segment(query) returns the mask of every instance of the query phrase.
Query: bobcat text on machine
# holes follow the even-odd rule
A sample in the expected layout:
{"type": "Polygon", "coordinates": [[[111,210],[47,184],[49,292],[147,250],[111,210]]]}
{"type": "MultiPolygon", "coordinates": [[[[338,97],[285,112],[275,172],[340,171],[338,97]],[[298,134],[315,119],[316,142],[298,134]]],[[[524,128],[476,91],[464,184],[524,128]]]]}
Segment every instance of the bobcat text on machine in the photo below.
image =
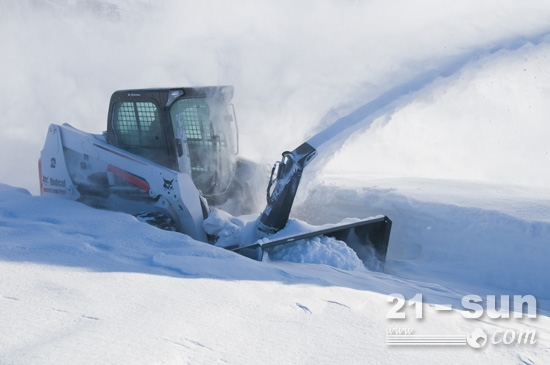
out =
{"type": "MultiPolygon", "coordinates": [[[[235,215],[249,213],[256,205],[254,201],[259,169],[255,164],[238,156],[238,132],[234,109],[232,104],[233,90],[232,86],[124,90],[113,92],[108,110],[107,129],[102,135],[86,133],[68,125],[50,125],[39,162],[40,190],[42,195],[53,195],[82,202],[95,207],[128,213],[164,229],[173,229],[200,241],[213,243],[217,238],[206,235],[202,223],[208,216],[212,205],[235,215]]],[[[255,259],[261,259],[263,251],[271,247],[318,235],[327,235],[343,241],[357,252],[359,258],[366,262],[372,251],[383,263],[386,255],[391,227],[390,218],[383,216],[347,224],[341,224],[294,236],[270,240],[269,236],[286,226],[304,168],[318,154],[310,139],[291,152],[284,152],[282,160],[274,165],[267,188],[267,204],[259,220],[258,229],[262,240],[226,248],[255,259]]]]}

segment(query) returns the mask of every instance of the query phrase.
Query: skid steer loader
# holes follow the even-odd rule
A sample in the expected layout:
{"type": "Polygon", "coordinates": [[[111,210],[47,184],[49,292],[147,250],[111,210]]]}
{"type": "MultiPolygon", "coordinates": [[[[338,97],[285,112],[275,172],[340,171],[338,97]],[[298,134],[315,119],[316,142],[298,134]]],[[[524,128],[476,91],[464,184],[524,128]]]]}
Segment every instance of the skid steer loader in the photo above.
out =
{"type": "MultiPolygon", "coordinates": [[[[238,131],[235,113],[231,100],[233,96],[233,86],[126,90],[112,93],[108,110],[107,129],[102,135],[85,133],[67,124],[49,126],[45,144],[39,160],[40,190],[42,195],[53,195],[82,202],[94,207],[128,213],[161,228],[175,230],[200,241],[214,243],[217,239],[204,233],[203,222],[210,214],[210,207],[216,207],[235,215],[251,213],[257,205],[255,192],[262,171],[254,163],[238,157],[238,131]]],[[[248,257],[261,260],[264,251],[272,247],[319,235],[331,236],[344,241],[365,261],[373,253],[381,262],[385,260],[392,222],[385,216],[320,229],[294,236],[269,239],[272,234],[281,230],[287,223],[304,167],[317,155],[316,148],[306,142],[291,152],[284,152],[282,160],[274,165],[267,185],[267,203],[258,223],[258,241],[242,243],[232,247],[225,247],[248,257]]]]}

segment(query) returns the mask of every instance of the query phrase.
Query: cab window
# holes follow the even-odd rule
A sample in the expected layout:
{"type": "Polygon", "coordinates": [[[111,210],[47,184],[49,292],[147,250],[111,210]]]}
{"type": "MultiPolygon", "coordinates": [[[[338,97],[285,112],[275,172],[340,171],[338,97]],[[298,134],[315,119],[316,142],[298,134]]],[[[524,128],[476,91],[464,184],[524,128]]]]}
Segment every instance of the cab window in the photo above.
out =
{"type": "Polygon", "coordinates": [[[165,166],[169,166],[168,157],[164,150],[166,145],[165,137],[160,124],[159,110],[155,104],[151,102],[130,102],[119,102],[113,107],[112,123],[117,145],[122,148],[148,159],[152,160],[165,166]]]}
{"type": "Polygon", "coordinates": [[[224,134],[220,129],[216,119],[215,106],[209,104],[206,98],[196,98],[192,99],[181,99],[176,101],[172,106],[170,111],[174,134],[176,138],[180,139],[186,144],[188,149],[191,172],[193,180],[197,186],[203,193],[208,194],[212,192],[219,183],[220,173],[226,160],[224,150],[226,146],[226,142],[224,134]]]}

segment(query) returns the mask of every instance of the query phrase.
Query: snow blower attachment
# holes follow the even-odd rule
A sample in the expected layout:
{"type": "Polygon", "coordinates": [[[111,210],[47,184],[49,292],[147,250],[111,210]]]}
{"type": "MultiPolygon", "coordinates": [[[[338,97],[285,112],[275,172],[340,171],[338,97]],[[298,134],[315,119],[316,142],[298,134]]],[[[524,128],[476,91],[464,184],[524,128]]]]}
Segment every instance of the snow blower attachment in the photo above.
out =
{"type": "MultiPolygon", "coordinates": [[[[184,233],[199,241],[214,243],[216,239],[205,232],[203,224],[213,205],[233,215],[251,214],[255,205],[258,180],[262,170],[257,165],[238,156],[238,139],[236,119],[232,103],[233,86],[123,90],[112,93],[109,107],[106,132],[101,135],[89,134],[67,125],[50,125],[39,163],[40,193],[79,201],[95,207],[128,213],[159,227],[184,233]]],[[[384,217],[321,228],[314,231],[288,237],[271,236],[286,226],[304,168],[318,154],[315,141],[311,139],[291,152],[284,152],[282,161],[275,164],[267,189],[267,204],[259,221],[260,241],[243,246],[227,248],[252,258],[261,259],[263,250],[313,236],[326,235],[344,241],[365,261],[373,250],[377,258],[383,262],[386,254],[392,221],[384,217]]]]}
{"type": "Polygon", "coordinates": [[[257,260],[261,260],[264,250],[280,245],[286,244],[313,237],[323,235],[331,237],[344,242],[355,251],[358,257],[365,263],[374,256],[383,263],[385,262],[392,222],[387,216],[361,220],[357,222],[336,225],[293,236],[280,237],[271,240],[269,236],[284,228],[287,223],[304,168],[317,156],[317,150],[306,142],[291,152],[284,152],[282,160],[273,166],[267,190],[267,205],[260,218],[259,229],[264,238],[251,245],[234,249],[241,254],[257,260]]]}

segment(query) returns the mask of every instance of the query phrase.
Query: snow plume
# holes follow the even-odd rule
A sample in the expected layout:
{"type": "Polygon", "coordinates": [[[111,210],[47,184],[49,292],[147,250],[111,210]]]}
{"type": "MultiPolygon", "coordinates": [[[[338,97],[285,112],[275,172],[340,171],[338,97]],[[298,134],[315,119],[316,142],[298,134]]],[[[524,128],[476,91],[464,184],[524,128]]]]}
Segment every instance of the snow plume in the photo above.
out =
{"type": "MultiPolygon", "coordinates": [[[[549,89],[550,75],[545,69],[550,55],[550,37],[544,33],[529,40],[521,39],[509,41],[489,51],[476,53],[460,58],[439,70],[435,70],[395,89],[334,123],[330,128],[348,126],[358,122],[367,128],[372,122],[372,129],[360,132],[350,138],[336,156],[331,156],[325,172],[379,174],[395,176],[421,176],[431,178],[463,179],[512,184],[547,186],[550,182],[550,170],[539,168],[550,164],[550,151],[545,140],[550,131],[547,117],[550,113],[550,107],[546,101],[549,89]],[[366,121],[357,116],[363,109],[367,109],[366,121]],[[357,164],[356,156],[369,156],[357,164]],[[376,105],[382,97],[384,103],[376,110],[376,105]],[[407,96],[408,90],[416,92],[407,96]]],[[[332,149],[339,149],[342,143],[333,143],[332,149]]]]}
{"type": "MultiPolygon", "coordinates": [[[[264,1],[246,2],[204,1],[191,3],[172,0],[157,1],[97,0],[23,0],[0,4],[0,52],[2,88],[0,92],[3,132],[0,138],[2,158],[0,162],[1,180],[37,192],[36,163],[48,124],[68,122],[81,129],[95,133],[105,130],[108,99],[113,90],[132,88],[178,85],[188,86],[233,84],[236,88],[234,101],[240,126],[242,154],[246,157],[270,163],[280,158],[281,151],[293,149],[307,139],[326,114],[342,116],[340,105],[360,106],[400,83],[437,66],[443,61],[474,49],[490,49],[502,39],[528,37],[542,32],[547,25],[550,6],[547,1],[532,1],[528,9],[523,1],[494,2],[469,1],[451,4],[430,0],[411,3],[397,2],[390,6],[383,2],[325,1],[264,1]]],[[[396,159],[391,145],[377,150],[375,162],[355,169],[384,172],[396,159]]],[[[531,74],[533,84],[512,82],[520,87],[516,99],[528,100],[523,90],[534,90],[534,101],[542,100],[546,89],[536,82],[543,80],[544,68],[531,74]]],[[[424,97],[419,102],[442,117],[456,116],[453,105],[434,97],[424,97]]],[[[428,170],[420,156],[406,168],[409,175],[444,174],[440,168],[428,170]]],[[[403,148],[411,146],[397,139],[392,129],[382,128],[376,141],[370,139],[362,144],[399,142],[403,148]]],[[[462,120],[455,125],[448,123],[441,139],[456,135],[465,124],[462,120]]],[[[417,121],[407,141],[422,141],[426,134],[417,121]]],[[[425,109],[407,108],[409,120],[426,120],[425,109]]],[[[458,161],[448,174],[458,175],[470,166],[466,158],[458,161]]],[[[509,99],[509,94],[486,94],[501,106],[509,99]]],[[[438,146],[422,143],[426,156],[437,156],[438,146]]],[[[454,87],[452,83],[432,92],[434,96],[454,87]]],[[[544,111],[538,105],[532,104],[533,117],[544,111]]],[[[501,123],[506,131],[513,118],[504,118],[501,123]]],[[[529,140],[518,149],[534,144],[529,140]]],[[[464,85],[456,91],[467,93],[464,85]]],[[[504,72],[493,76],[503,79],[504,72]]],[[[400,114],[392,117],[392,121],[400,119],[400,114]]],[[[528,67],[533,73],[538,67],[528,67]]]]}

